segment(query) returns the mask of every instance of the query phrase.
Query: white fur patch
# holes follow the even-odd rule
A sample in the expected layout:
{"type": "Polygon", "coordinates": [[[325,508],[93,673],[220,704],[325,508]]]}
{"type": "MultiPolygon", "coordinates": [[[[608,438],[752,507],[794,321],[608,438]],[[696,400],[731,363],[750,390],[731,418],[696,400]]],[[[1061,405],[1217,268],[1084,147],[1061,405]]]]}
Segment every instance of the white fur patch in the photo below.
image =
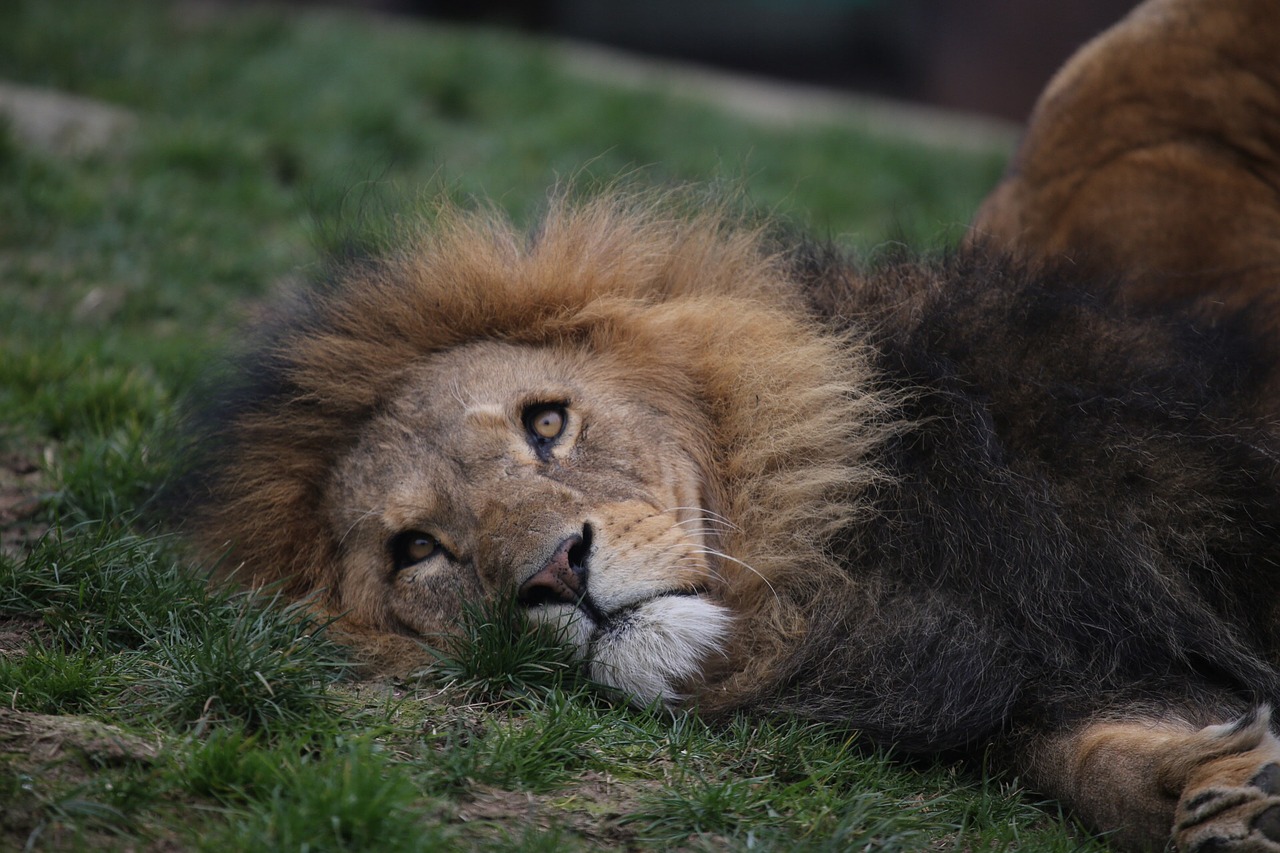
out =
{"type": "Polygon", "coordinates": [[[584,659],[595,630],[594,622],[579,608],[570,604],[550,604],[532,608],[529,612],[530,619],[536,623],[550,627],[559,639],[576,649],[578,659],[584,659]]]}
{"type": "Polygon", "coordinates": [[[722,651],[732,619],[728,609],[696,596],[663,596],[646,602],[620,616],[596,637],[591,648],[588,669],[592,678],[629,694],[636,705],[644,706],[656,700],[672,702],[681,698],[674,686],[681,681],[697,676],[708,656],[722,651]]]}

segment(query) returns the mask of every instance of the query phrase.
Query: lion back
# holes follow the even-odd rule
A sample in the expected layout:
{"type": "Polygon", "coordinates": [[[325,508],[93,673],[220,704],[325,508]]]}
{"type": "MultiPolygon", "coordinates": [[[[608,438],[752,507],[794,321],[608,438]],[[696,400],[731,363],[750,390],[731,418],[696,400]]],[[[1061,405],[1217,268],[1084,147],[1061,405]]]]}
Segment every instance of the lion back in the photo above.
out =
{"type": "Polygon", "coordinates": [[[1280,8],[1271,0],[1148,0],[1121,22],[1079,51],[1058,73],[1036,104],[1024,139],[1006,177],[985,202],[973,221],[973,238],[1031,258],[1068,257],[1091,272],[1126,273],[1125,297],[1143,304],[1189,305],[1214,320],[1250,307],[1263,332],[1280,332],[1280,293],[1274,286],[1280,254],[1280,207],[1275,200],[1280,181],[1280,25],[1280,8]]]}

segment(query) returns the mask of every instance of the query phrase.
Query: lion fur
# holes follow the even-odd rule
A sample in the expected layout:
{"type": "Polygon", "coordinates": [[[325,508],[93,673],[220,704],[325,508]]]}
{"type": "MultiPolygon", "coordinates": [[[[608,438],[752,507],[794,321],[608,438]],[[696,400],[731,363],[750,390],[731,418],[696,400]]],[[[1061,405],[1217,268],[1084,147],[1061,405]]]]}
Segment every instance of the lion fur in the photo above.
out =
{"type": "Polygon", "coordinates": [[[1271,0],[1159,0],[1140,4],[1130,15],[1083,47],[1055,75],[1036,104],[1025,135],[1004,179],[984,202],[973,222],[973,235],[1029,258],[1067,257],[1096,274],[1126,276],[1125,298],[1138,304],[1167,304],[1198,313],[1209,321],[1237,317],[1245,308],[1264,335],[1274,338],[1280,330],[1280,293],[1274,286],[1280,249],[1280,210],[1275,194],[1280,182],[1280,68],[1274,59],[1280,42],[1280,19],[1271,0]]]}
{"type": "Polygon", "coordinates": [[[833,252],[775,249],[765,233],[708,212],[686,222],[658,203],[603,198],[579,206],[557,201],[532,239],[491,212],[471,215],[448,209],[407,250],[361,265],[274,329],[247,387],[221,400],[204,440],[206,500],[191,507],[192,528],[214,550],[235,539],[232,566],[251,584],[284,583],[291,594],[319,596],[358,633],[386,629],[375,593],[342,596],[335,555],[340,545],[316,503],[333,465],[415,362],[477,338],[615,354],[634,369],[636,394],[670,394],[687,401],[701,469],[712,473],[708,503],[734,525],[721,547],[754,571],[739,571],[728,594],[739,621],[733,667],[694,694],[703,708],[782,707],[847,723],[899,748],[933,750],[981,743],[1016,723],[1057,724],[1133,698],[1173,703],[1206,696],[1229,711],[1280,698],[1276,606],[1258,607],[1257,590],[1272,590],[1280,570],[1276,437],[1246,405],[1271,374],[1242,330],[1199,328],[1186,319],[1124,308],[1103,282],[1082,286],[1062,270],[1029,269],[998,254],[973,248],[941,262],[893,261],[865,272],[833,252]]]}
{"type": "Polygon", "coordinates": [[[865,329],[881,376],[910,389],[901,414],[913,427],[890,440],[881,459],[889,474],[875,518],[847,540],[846,564],[878,567],[901,588],[881,626],[858,630],[857,649],[878,649],[870,661],[823,662],[830,688],[809,692],[829,699],[836,718],[848,671],[864,674],[864,701],[879,702],[870,685],[898,684],[877,717],[904,723],[886,739],[901,744],[933,721],[956,717],[953,733],[935,729],[921,746],[992,733],[978,729],[1015,718],[1059,725],[1079,714],[1140,698],[1233,693],[1242,704],[1275,696],[1278,641],[1274,595],[1262,606],[1252,591],[1273,588],[1278,574],[1276,438],[1266,422],[1250,413],[1250,402],[1270,377],[1269,363],[1239,328],[1206,330],[1182,317],[1125,308],[1108,282],[1079,282],[1075,269],[1036,270],[976,248],[936,265],[901,261],[859,280],[839,264],[816,276],[819,311],[865,329]],[[941,682],[951,689],[919,706],[917,718],[903,696],[941,682]]]}

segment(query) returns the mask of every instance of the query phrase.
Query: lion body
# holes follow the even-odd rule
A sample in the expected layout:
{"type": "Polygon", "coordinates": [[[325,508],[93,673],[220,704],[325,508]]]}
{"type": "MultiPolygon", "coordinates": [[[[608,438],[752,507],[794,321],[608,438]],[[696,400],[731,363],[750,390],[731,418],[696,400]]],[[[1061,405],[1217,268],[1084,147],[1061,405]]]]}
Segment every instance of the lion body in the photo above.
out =
{"type": "Polygon", "coordinates": [[[910,426],[882,447],[880,461],[887,476],[873,516],[845,538],[844,564],[881,575],[896,591],[873,609],[882,622],[872,625],[852,606],[854,659],[836,660],[819,644],[828,689],[811,691],[839,717],[849,671],[866,674],[863,702],[892,682],[883,717],[905,720],[887,739],[935,750],[947,719],[959,721],[944,743],[989,736],[1015,718],[1039,717],[1054,724],[1137,698],[1211,693],[1221,700],[1229,683],[1245,689],[1240,699],[1274,701],[1280,650],[1280,539],[1275,434],[1249,411],[1249,402],[1270,377],[1269,363],[1238,329],[1210,332],[1179,317],[1145,314],[1119,306],[1104,282],[1082,287],[1073,272],[1036,270],[971,251],[942,264],[897,263],[859,280],[838,265],[818,276],[815,303],[873,347],[879,381],[910,389],[898,412],[910,426]],[[913,685],[946,684],[908,716],[913,685]]]}
{"type": "MultiPolygon", "coordinates": [[[[1034,148],[979,217],[1001,225],[944,261],[896,259],[866,269],[831,251],[786,245],[717,211],[683,214],[672,200],[621,197],[555,202],[531,237],[496,214],[444,210],[397,254],[355,265],[272,324],[238,384],[208,406],[187,520],[193,536],[250,584],[275,584],[342,617],[343,630],[386,667],[416,663],[420,640],[454,628],[464,602],[513,594],[534,619],[562,630],[594,678],[635,698],[718,711],[788,711],[847,724],[878,741],[915,752],[993,747],[1013,767],[1125,846],[1241,849],[1280,850],[1280,749],[1263,706],[1280,707],[1280,439],[1273,421],[1276,357],[1266,324],[1239,309],[1259,294],[1239,290],[1234,310],[1172,311],[1176,298],[1140,299],[1155,263],[1136,253],[1131,266],[1099,249],[1102,266],[1058,262],[1022,207],[1034,148]]],[[[1194,10],[1191,0],[1154,0],[1120,28],[1155,27],[1194,10]]]]}

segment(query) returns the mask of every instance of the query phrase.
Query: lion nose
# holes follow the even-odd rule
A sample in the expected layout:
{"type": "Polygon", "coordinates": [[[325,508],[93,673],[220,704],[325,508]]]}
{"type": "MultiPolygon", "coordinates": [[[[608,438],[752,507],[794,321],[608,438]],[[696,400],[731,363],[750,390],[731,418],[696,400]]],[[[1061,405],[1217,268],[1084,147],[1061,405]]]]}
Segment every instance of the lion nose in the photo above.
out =
{"type": "Polygon", "coordinates": [[[532,607],[555,603],[575,604],[585,596],[587,584],[587,562],[590,546],[590,527],[586,526],[583,535],[572,534],[561,542],[552,556],[541,569],[521,585],[517,597],[519,602],[528,607],[532,607]]]}

